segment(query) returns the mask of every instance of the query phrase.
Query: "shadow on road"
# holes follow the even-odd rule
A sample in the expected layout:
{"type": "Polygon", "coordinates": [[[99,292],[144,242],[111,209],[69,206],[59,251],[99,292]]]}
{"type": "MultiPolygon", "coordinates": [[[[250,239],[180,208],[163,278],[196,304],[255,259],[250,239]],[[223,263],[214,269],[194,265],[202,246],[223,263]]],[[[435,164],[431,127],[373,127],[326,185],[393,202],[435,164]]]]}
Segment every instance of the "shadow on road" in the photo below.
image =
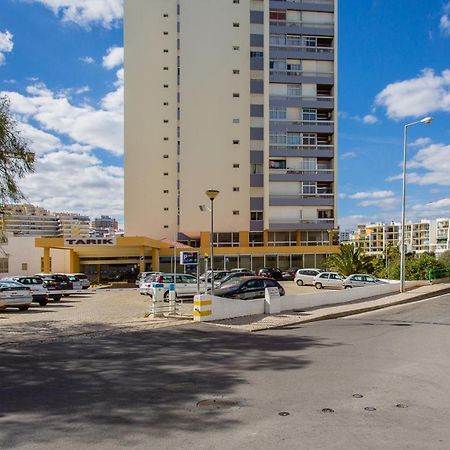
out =
{"type": "Polygon", "coordinates": [[[4,348],[0,363],[0,447],[15,447],[31,441],[42,446],[53,439],[72,434],[82,435],[84,445],[109,439],[107,430],[114,429],[114,435],[121,435],[119,445],[131,447],[130,433],[142,433],[162,436],[185,430],[203,433],[211,429],[223,429],[235,425],[237,419],[218,411],[199,411],[196,405],[198,401],[211,398],[235,398],[236,387],[246,382],[245,371],[276,371],[301,369],[310,363],[301,354],[305,348],[331,345],[305,337],[244,334],[208,327],[187,326],[161,330],[109,332],[105,325],[89,325],[90,329],[96,328],[98,334],[75,338],[63,338],[60,342],[28,343],[4,348]]]}

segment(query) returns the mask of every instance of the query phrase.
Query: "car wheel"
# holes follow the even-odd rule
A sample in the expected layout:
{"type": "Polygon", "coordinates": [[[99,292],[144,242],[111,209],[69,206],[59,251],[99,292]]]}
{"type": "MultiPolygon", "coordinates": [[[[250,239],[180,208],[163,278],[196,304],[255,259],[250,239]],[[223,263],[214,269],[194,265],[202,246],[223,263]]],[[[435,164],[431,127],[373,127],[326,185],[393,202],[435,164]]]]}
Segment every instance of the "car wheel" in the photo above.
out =
{"type": "Polygon", "coordinates": [[[296,283],[298,286],[302,286],[304,284],[302,280],[300,279],[296,281],[296,283]]]}
{"type": "Polygon", "coordinates": [[[46,306],[48,302],[46,299],[41,299],[43,300],[39,300],[39,305],[42,306],[46,306]]]}
{"type": "Polygon", "coordinates": [[[29,305],[23,305],[21,306],[20,306],[17,308],[21,311],[25,311],[29,309],[29,305]]]}
{"type": "Polygon", "coordinates": [[[344,285],[344,289],[351,289],[352,287],[353,286],[346,285],[345,287],[344,285]]]}
{"type": "Polygon", "coordinates": [[[59,302],[61,300],[61,296],[55,296],[57,297],[53,297],[54,302],[59,302]]]}
{"type": "Polygon", "coordinates": [[[63,294],[64,297],[69,297],[70,294],[63,294]]]}
{"type": "Polygon", "coordinates": [[[322,289],[323,287],[321,283],[320,282],[316,282],[318,283],[315,283],[315,288],[318,289],[322,289]]]}

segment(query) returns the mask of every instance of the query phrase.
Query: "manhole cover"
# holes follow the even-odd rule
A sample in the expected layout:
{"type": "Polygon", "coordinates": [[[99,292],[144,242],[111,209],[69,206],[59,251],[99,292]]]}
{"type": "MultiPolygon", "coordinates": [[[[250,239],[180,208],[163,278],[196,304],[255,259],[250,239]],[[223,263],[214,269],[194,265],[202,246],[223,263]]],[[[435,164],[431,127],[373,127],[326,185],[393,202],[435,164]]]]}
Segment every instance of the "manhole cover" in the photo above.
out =
{"type": "Polygon", "coordinates": [[[372,412],[372,411],[376,411],[376,408],[374,407],[365,407],[364,410],[372,412]]]}
{"type": "Polygon", "coordinates": [[[333,413],[336,411],[330,408],[323,408],[322,411],[324,413],[333,413]]]}
{"type": "Polygon", "coordinates": [[[363,398],[363,395],[361,394],[356,394],[358,393],[354,394],[353,393],[352,397],[357,398],[363,398]]]}
{"type": "Polygon", "coordinates": [[[236,401],[216,399],[207,399],[205,400],[199,401],[196,406],[201,409],[214,410],[226,409],[230,409],[235,408],[239,406],[239,403],[236,401]]]}
{"type": "Polygon", "coordinates": [[[406,408],[409,406],[405,404],[397,404],[396,407],[399,408],[406,408]]]}
{"type": "Polygon", "coordinates": [[[284,416],[282,417],[286,416],[288,416],[291,414],[288,412],[283,411],[285,412],[279,412],[278,415],[280,416],[284,416]]]}

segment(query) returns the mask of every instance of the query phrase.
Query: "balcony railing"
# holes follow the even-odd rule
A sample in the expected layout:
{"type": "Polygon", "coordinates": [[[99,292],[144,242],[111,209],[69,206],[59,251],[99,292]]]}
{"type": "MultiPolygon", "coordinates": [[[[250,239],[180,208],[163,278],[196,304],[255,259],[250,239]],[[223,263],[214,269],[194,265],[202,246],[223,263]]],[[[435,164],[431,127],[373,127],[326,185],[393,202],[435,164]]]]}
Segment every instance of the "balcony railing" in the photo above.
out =
{"type": "Polygon", "coordinates": [[[272,219],[268,222],[276,224],[279,223],[300,224],[307,224],[305,225],[313,224],[311,225],[318,224],[328,224],[331,226],[335,225],[334,224],[334,219],[305,219],[286,218],[282,219],[272,219]]]}
{"type": "Polygon", "coordinates": [[[275,1],[282,2],[298,3],[313,4],[317,4],[332,5],[334,4],[334,0],[277,0],[275,1]]]}
{"type": "Polygon", "coordinates": [[[308,71],[288,70],[270,70],[270,75],[273,76],[302,77],[300,76],[306,77],[332,77],[334,76],[334,72],[312,72],[308,71]]]}
{"type": "Polygon", "coordinates": [[[275,143],[270,143],[270,149],[276,150],[278,147],[287,148],[294,150],[306,150],[311,151],[332,150],[334,149],[334,145],[330,144],[319,144],[313,145],[295,144],[281,143],[273,144],[275,143]]]}
{"type": "Polygon", "coordinates": [[[322,102],[329,101],[333,101],[335,97],[331,96],[304,96],[300,95],[296,96],[292,95],[286,96],[288,95],[270,95],[270,99],[279,100],[285,101],[291,99],[296,99],[304,101],[324,101],[322,102]]]}
{"type": "Polygon", "coordinates": [[[270,48],[273,50],[288,50],[290,49],[298,51],[300,50],[309,53],[324,53],[333,54],[334,52],[334,48],[332,47],[318,46],[312,46],[300,45],[290,44],[278,45],[270,44],[270,48]]]}
{"type": "Polygon", "coordinates": [[[277,123],[281,123],[297,125],[308,125],[323,126],[327,126],[334,125],[334,120],[307,120],[297,119],[299,120],[291,119],[272,119],[271,117],[270,122],[277,123]]]}
{"type": "Polygon", "coordinates": [[[282,169],[270,168],[269,171],[270,174],[315,174],[330,173],[334,172],[334,169],[330,168],[324,169],[289,169],[291,168],[282,169]]]}
{"type": "Polygon", "coordinates": [[[303,27],[324,28],[322,29],[329,28],[334,28],[334,23],[321,23],[302,21],[291,21],[279,19],[271,19],[270,22],[270,26],[275,26],[292,28],[297,27],[303,27]]]}
{"type": "Polygon", "coordinates": [[[275,195],[270,194],[270,198],[273,199],[305,199],[323,198],[330,199],[334,198],[334,194],[330,192],[326,193],[306,194],[289,194],[283,195],[279,194],[275,195]]]}

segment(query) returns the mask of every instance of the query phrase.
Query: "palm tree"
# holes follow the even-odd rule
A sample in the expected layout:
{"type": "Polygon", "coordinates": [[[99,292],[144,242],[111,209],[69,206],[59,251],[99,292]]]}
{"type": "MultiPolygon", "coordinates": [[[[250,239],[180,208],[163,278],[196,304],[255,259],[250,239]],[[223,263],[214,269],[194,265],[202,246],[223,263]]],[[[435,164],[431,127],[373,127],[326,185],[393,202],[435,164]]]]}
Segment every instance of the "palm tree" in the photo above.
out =
{"type": "Polygon", "coordinates": [[[18,130],[16,121],[12,116],[9,108],[10,102],[8,98],[4,96],[0,98],[0,212],[2,206],[9,201],[17,201],[23,199],[23,195],[18,185],[18,180],[34,170],[34,154],[29,151],[27,142],[23,138],[18,130]]]}
{"type": "Polygon", "coordinates": [[[340,244],[339,252],[328,257],[325,261],[325,265],[330,269],[346,276],[356,273],[364,273],[371,270],[370,258],[365,255],[361,249],[353,244],[340,244]]]}

